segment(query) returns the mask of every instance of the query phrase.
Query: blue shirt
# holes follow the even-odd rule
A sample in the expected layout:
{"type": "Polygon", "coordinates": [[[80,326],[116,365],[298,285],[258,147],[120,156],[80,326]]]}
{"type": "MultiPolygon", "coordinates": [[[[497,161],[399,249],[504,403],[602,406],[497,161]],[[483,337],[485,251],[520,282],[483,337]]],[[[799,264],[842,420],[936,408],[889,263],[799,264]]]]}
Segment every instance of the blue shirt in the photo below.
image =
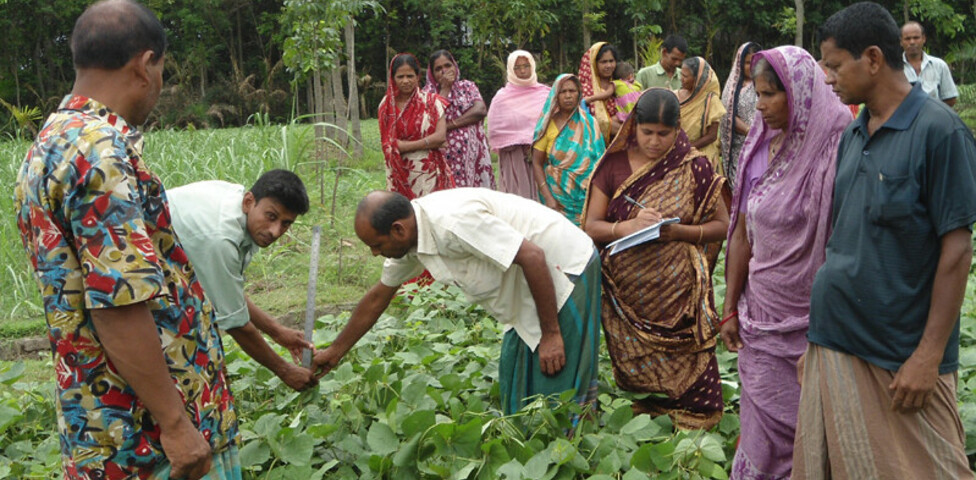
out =
{"type": "MultiPolygon", "coordinates": [[[[949,107],[925,94],[917,84],[888,120],[872,136],[867,133],[870,114],[867,108],[844,132],[839,147],[832,213],[833,231],[827,245],[825,265],[818,271],[812,288],[809,339],[812,343],[857,356],[884,369],[896,371],[916,349],[927,322],[934,279],[941,251],[940,237],[959,228],[971,229],[976,217],[976,143],[967,127],[949,107]]],[[[939,370],[941,375],[958,369],[959,326],[958,322],[947,345],[939,370]]]]}

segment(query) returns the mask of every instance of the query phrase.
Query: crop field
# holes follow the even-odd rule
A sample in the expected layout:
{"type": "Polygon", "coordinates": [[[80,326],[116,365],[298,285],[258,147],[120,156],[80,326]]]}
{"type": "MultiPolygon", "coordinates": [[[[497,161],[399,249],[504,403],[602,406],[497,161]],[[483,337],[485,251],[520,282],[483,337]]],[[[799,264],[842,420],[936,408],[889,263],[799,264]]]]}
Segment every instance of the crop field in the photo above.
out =
{"type": "MultiPolygon", "coordinates": [[[[616,388],[605,351],[601,359],[598,407],[584,411],[565,398],[552,402],[540,399],[516,415],[504,416],[500,410],[496,368],[501,342],[501,327],[480,308],[467,304],[457,290],[436,285],[409,297],[399,297],[377,325],[314,390],[294,393],[268,371],[242,353],[229,337],[225,337],[229,373],[241,423],[241,459],[246,479],[397,478],[570,479],[727,478],[739,429],[738,412],[739,386],[734,354],[718,349],[726,411],[720,424],[708,432],[675,431],[667,417],[634,416],[629,404],[635,397],[616,388]],[[574,414],[583,419],[572,429],[574,414]]],[[[303,312],[312,226],[324,226],[317,293],[318,305],[349,305],[377,280],[382,260],[372,257],[351,231],[354,206],[366,191],[385,186],[376,122],[364,122],[365,156],[339,163],[334,149],[323,162],[314,162],[308,126],[255,126],[236,129],[148,133],[145,158],[168,187],[214,178],[250,185],[262,171],[272,168],[294,168],[306,182],[313,207],[280,241],[257,255],[248,271],[248,290],[256,302],[278,315],[303,312]]],[[[53,395],[53,369],[48,352],[36,356],[0,361],[0,478],[59,479],[60,461],[53,395]]],[[[0,342],[45,333],[40,297],[30,274],[13,217],[12,185],[28,142],[0,142],[0,175],[8,190],[0,199],[0,313],[0,342]]],[[[976,276],[972,269],[963,310],[958,392],[970,460],[976,459],[976,276]]],[[[348,312],[321,314],[316,324],[315,345],[328,345],[348,319],[348,312]]],[[[721,266],[715,273],[716,299],[724,295],[721,266]]]]}

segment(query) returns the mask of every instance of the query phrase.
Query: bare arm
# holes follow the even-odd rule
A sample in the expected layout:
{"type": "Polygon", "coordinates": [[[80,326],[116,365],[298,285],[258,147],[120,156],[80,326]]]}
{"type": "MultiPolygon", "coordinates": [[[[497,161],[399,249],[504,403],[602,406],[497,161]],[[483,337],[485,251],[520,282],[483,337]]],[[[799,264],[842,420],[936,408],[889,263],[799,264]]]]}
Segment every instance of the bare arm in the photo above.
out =
{"type": "Polygon", "coordinates": [[[437,123],[434,133],[420,139],[412,141],[408,140],[398,140],[398,144],[400,153],[407,153],[420,150],[425,150],[441,148],[446,141],[446,121],[444,116],[441,116],[437,123]]]}
{"type": "Polygon", "coordinates": [[[316,353],[313,362],[313,368],[316,372],[316,378],[323,376],[333,369],[341,359],[363,335],[373,327],[381,314],[386,310],[396,293],[398,287],[389,287],[378,281],[363,297],[352,312],[349,322],[343,329],[333,343],[325,349],[316,353]]]}
{"type": "Polygon", "coordinates": [[[682,241],[691,243],[704,244],[724,240],[727,236],[729,221],[729,215],[723,199],[719,197],[714,214],[710,220],[700,225],[670,224],[661,226],[661,240],[666,241],[682,241]]]}
{"type": "Polygon", "coordinates": [[[714,122],[709,125],[704,134],[699,138],[696,141],[692,142],[692,146],[699,149],[703,148],[711,144],[716,141],[719,124],[718,122],[714,122]]]}
{"type": "Polygon", "coordinates": [[[588,104],[594,101],[606,100],[613,96],[615,92],[614,84],[611,81],[607,88],[601,90],[599,84],[595,85],[595,91],[593,95],[583,98],[588,104]]]}
{"type": "Polygon", "coordinates": [[[545,152],[538,150],[532,147],[532,160],[533,176],[539,192],[542,197],[546,206],[557,211],[562,211],[562,207],[554,197],[550,189],[547,184],[544,171],[544,165],[548,156],[545,152]]]}
{"type": "Polygon", "coordinates": [[[944,99],[943,102],[948,106],[952,107],[956,104],[957,100],[958,97],[952,97],[954,98],[944,99]]]}
{"type": "Polygon", "coordinates": [[[227,330],[228,334],[232,336],[245,353],[262,365],[270,370],[290,387],[295,390],[300,391],[314,385],[315,381],[311,371],[294,364],[290,363],[276,353],[267,343],[253,322],[249,322],[243,326],[227,330]]]}
{"type": "Polygon", "coordinates": [[[171,477],[178,478],[198,479],[210,471],[212,455],[210,445],[190,420],[182,399],[167,366],[153,317],[145,302],[113,308],[91,310],[92,320],[100,342],[112,364],[150,413],[160,428],[160,439],[165,454],[171,464],[171,477]]]}
{"type": "Polygon", "coordinates": [[[734,126],[736,134],[744,135],[748,134],[749,128],[750,130],[751,125],[746,123],[745,121],[738,117],[735,117],[734,126]]]}
{"type": "Polygon", "coordinates": [[[540,364],[543,373],[547,375],[553,375],[559,372],[565,366],[565,356],[563,342],[559,326],[554,284],[546,264],[545,253],[540,247],[524,239],[512,263],[521,267],[537,309],[542,333],[542,338],[538,348],[540,364]]]}
{"type": "Polygon", "coordinates": [[[461,128],[481,122],[487,114],[487,108],[484,102],[480,100],[478,100],[466,111],[459,117],[457,119],[447,122],[447,129],[450,130],[461,128]]]}
{"type": "Polygon", "coordinates": [[[276,343],[289,350],[295,363],[298,363],[302,353],[302,348],[314,349],[314,345],[308,340],[304,339],[304,332],[294,329],[286,327],[276,321],[268,314],[254,304],[249,297],[245,295],[245,299],[251,323],[259,330],[273,339],[276,343]]]}
{"type": "Polygon", "coordinates": [[[971,234],[965,227],[946,233],[941,239],[941,251],[932,289],[931,303],[925,328],[918,346],[913,353],[897,372],[888,389],[893,390],[892,408],[901,411],[913,411],[923,408],[935,387],[939,374],[938,369],[943,357],[947,342],[957,322],[964,295],[972,258],[972,243],[971,234]]]}
{"type": "Polygon", "coordinates": [[[726,291],[723,308],[723,321],[727,321],[721,328],[720,335],[728,350],[735,352],[743,346],[739,335],[739,324],[737,315],[725,320],[730,314],[737,311],[738,302],[747,281],[748,273],[748,265],[751,258],[751,250],[745,229],[745,219],[740,215],[737,220],[732,236],[728,239],[726,265],[726,291]]]}
{"type": "Polygon", "coordinates": [[[610,222],[606,220],[606,215],[610,198],[599,188],[594,187],[591,182],[590,198],[586,214],[586,223],[583,227],[584,231],[597,243],[603,245],[640,230],[661,221],[662,217],[654,208],[643,208],[634,218],[617,222],[610,222]]]}

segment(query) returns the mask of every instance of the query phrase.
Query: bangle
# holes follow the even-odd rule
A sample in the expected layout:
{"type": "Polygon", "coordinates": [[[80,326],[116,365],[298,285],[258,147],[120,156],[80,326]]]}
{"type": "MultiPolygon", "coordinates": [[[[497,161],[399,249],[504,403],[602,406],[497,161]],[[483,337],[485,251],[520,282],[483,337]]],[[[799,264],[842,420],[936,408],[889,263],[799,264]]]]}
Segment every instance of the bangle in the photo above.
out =
{"type": "Polygon", "coordinates": [[[737,311],[733,311],[723,318],[723,320],[719,323],[719,327],[723,326],[726,323],[733,318],[735,318],[739,315],[737,311]]]}
{"type": "Polygon", "coordinates": [[[423,139],[425,144],[425,148],[429,149],[429,142],[427,137],[424,137],[423,139]]]}
{"type": "Polygon", "coordinates": [[[616,238],[615,231],[615,229],[619,221],[615,221],[612,225],[611,230],[611,236],[612,238],[616,238]]]}
{"type": "Polygon", "coordinates": [[[700,232],[699,236],[698,241],[697,243],[701,244],[703,236],[703,226],[701,225],[699,225],[700,232]]]}

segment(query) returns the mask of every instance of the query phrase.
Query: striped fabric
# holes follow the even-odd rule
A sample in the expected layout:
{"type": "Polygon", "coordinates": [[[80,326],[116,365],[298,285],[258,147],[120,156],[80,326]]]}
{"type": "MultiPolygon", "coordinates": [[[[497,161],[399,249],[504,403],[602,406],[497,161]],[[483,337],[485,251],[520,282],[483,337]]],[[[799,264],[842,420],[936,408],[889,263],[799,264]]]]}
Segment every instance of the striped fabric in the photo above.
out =
{"type": "Polygon", "coordinates": [[[957,372],[941,375],[924,408],[916,413],[902,413],[891,410],[891,399],[893,394],[888,388],[896,373],[883,369],[854,356],[811,344],[806,352],[794,454],[792,478],[798,480],[812,479],[857,480],[886,479],[973,479],[964,450],[964,434],[956,403],[957,372]]]}
{"type": "Polygon", "coordinates": [[[572,295],[558,312],[558,319],[564,344],[566,363],[563,369],[554,376],[547,376],[542,373],[537,350],[533,352],[512,328],[504,334],[499,366],[499,375],[502,409],[505,414],[512,414],[527,404],[530,397],[538,395],[557,395],[567,390],[576,390],[576,401],[582,405],[595,401],[597,392],[599,349],[600,344],[601,286],[601,268],[599,258],[595,252],[580,277],[573,278],[574,287],[572,295]]]}
{"type": "MultiPolygon", "coordinates": [[[[215,454],[212,459],[212,465],[211,469],[201,480],[242,480],[242,472],[239,457],[239,452],[237,446],[231,446],[230,448],[221,453],[215,454]]],[[[148,480],[170,480],[170,474],[171,464],[165,461],[165,464],[158,468],[148,480]]]]}

